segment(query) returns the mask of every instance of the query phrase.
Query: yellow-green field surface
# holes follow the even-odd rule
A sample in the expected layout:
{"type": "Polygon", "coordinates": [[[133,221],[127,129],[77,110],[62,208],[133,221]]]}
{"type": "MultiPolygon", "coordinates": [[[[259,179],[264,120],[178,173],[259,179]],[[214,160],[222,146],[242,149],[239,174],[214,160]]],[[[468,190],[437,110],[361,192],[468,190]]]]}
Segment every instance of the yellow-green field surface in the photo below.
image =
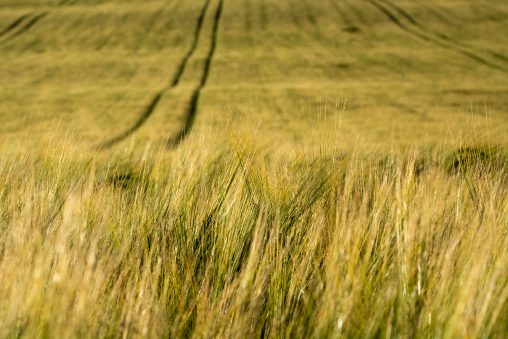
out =
{"type": "Polygon", "coordinates": [[[217,338],[506,338],[508,329],[508,1],[473,0],[0,0],[0,338],[130,338],[134,337],[217,338]]]}
{"type": "Polygon", "coordinates": [[[477,138],[490,138],[502,143],[508,134],[508,4],[502,1],[431,1],[331,0],[305,1],[299,0],[167,1],[56,1],[2,0],[0,16],[0,86],[1,142],[8,148],[57,136],[69,135],[73,143],[86,147],[121,136],[141,125],[131,136],[143,142],[163,142],[175,136],[188,123],[189,107],[196,101],[192,135],[217,141],[229,130],[256,130],[262,139],[285,145],[321,145],[333,137],[344,147],[390,148],[400,145],[431,145],[456,142],[466,126],[475,129],[477,138]],[[146,121],[137,123],[158,95],[159,100],[146,121]]]}

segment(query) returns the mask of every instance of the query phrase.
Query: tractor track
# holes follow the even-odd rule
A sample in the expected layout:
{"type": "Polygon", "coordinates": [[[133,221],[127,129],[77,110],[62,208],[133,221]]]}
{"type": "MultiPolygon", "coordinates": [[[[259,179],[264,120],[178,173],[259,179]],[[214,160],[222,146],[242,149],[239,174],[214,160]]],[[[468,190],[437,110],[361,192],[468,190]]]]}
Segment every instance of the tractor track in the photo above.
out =
{"type": "Polygon", "coordinates": [[[33,14],[24,14],[16,19],[3,30],[0,33],[0,39],[7,35],[9,33],[13,30],[14,30],[20,25],[21,25],[24,20],[32,15],[33,14]]]}
{"type": "Polygon", "coordinates": [[[444,39],[435,33],[431,33],[431,31],[421,29],[421,25],[413,23],[415,19],[408,19],[405,15],[403,16],[409,24],[404,22],[401,18],[390,9],[387,4],[377,0],[366,0],[386,16],[388,19],[405,32],[433,45],[459,53],[468,58],[482,65],[504,72],[508,72],[508,68],[499,65],[481,56],[470,50],[452,43],[449,41],[444,39]]]}
{"type": "MultiPolygon", "coordinates": [[[[9,25],[5,29],[0,32],[0,44],[7,42],[23,34],[28,31],[42,19],[51,13],[48,11],[44,11],[42,12],[34,13],[30,13],[22,15],[16,19],[9,25]]],[[[53,7],[58,7],[75,3],[79,0],[64,0],[53,7]]]]}
{"type": "MultiPolygon", "coordinates": [[[[122,141],[134,133],[145,124],[145,123],[155,111],[163,96],[169,91],[179,85],[185,71],[188,63],[196,51],[203,29],[206,14],[210,6],[211,0],[206,0],[201,10],[197,20],[192,42],[188,50],[185,54],[169,84],[159,91],[153,96],[148,104],[138,116],[139,116],[133,125],[123,132],[113,138],[102,143],[95,148],[97,149],[104,149],[109,148],[122,141]]],[[[199,87],[193,93],[189,107],[186,114],[186,123],[176,135],[168,140],[172,140],[172,144],[177,144],[176,140],[183,140],[192,127],[196,113],[201,90],[205,85],[207,80],[211,62],[210,52],[204,65],[206,66],[199,87]]],[[[215,51],[216,37],[216,27],[217,23],[214,23],[214,37],[212,41],[212,58],[215,51]]],[[[220,1],[220,11],[222,11],[222,0],[220,1]]]]}
{"type": "Polygon", "coordinates": [[[166,145],[169,148],[175,148],[184,140],[185,140],[192,128],[196,117],[198,105],[202,90],[204,89],[208,81],[213,60],[216,51],[218,40],[218,32],[222,16],[224,0],[220,0],[215,13],[212,32],[212,39],[210,48],[204,64],[204,69],[199,86],[194,90],[186,115],[185,123],[181,129],[173,136],[167,140],[166,145]]]}
{"type": "Polygon", "coordinates": [[[1,44],[9,41],[26,32],[42,19],[50,13],[47,12],[43,12],[35,14],[26,14],[18,18],[5,29],[0,34],[1,44]]]}
{"type": "MultiPolygon", "coordinates": [[[[408,12],[398,6],[390,0],[380,0],[390,7],[396,11],[413,25],[423,31],[430,35],[433,35],[436,39],[440,39],[449,43],[457,46],[458,48],[475,49],[475,47],[457,40],[441,32],[435,32],[419,22],[408,12]]],[[[497,52],[489,50],[485,50],[484,54],[485,53],[489,54],[490,56],[505,62],[508,61],[508,57],[505,56],[497,52]]]]}
{"type": "Polygon", "coordinates": [[[184,57],[178,69],[172,82],[170,87],[176,87],[179,83],[184,72],[188,62],[194,53],[197,47],[202,30],[206,13],[210,4],[211,0],[206,0],[205,4],[198,18],[196,29],[195,29],[193,42],[190,48],[184,57]]]}
{"type": "Polygon", "coordinates": [[[134,133],[145,124],[145,123],[153,113],[165,93],[178,85],[184,73],[188,62],[197,48],[198,43],[201,34],[205,16],[211,1],[212,0],[206,0],[197,20],[196,27],[191,45],[189,49],[184,56],[172,79],[169,84],[153,96],[149,103],[139,115],[139,116],[135,123],[125,131],[111,139],[97,146],[96,149],[102,149],[109,148],[122,141],[134,133]]]}
{"type": "Polygon", "coordinates": [[[38,22],[49,14],[48,12],[43,12],[33,16],[31,19],[29,19],[27,23],[13,34],[8,37],[5,41],[11,40],[12,39],[26,32],[31,28],[38,22]]]}
{"type": "Polygon", "coordinates": [[[420,6],[424,7],[438,19],[443,23],[448,25],[451,26],[457,26],[457,24],[456,19],[451,20],[453,19],[450,18],[440,10],[428,4],[426,0],[416,0],[415,2],[420,6]]]}

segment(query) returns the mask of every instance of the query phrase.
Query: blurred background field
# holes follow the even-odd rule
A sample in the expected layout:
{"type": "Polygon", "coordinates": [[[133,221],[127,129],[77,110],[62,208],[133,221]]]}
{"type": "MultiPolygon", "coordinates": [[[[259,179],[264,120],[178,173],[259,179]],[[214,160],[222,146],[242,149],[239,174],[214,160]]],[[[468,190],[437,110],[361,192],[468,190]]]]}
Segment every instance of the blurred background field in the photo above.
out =
{"type": "MultiPolygon", "coordinates": [[[[209,77],[200,94],[191,136],[220,144],[229,131],[255,131],[259,138],[276,147],[301,145],[319,147],[333,142],[343,148],[386,149],[403,146],[427,146],[454,144],[463,139],[464,130],[483,143],[505,144],[508,129],[508,4],[501,1],[453,1],[323,0],[319,1],[285,0],[225,0],[217,30],[216,49],[210,61],[209,77]]],[[[122,133],[133,125],[156,94],[168,86],[193,42],[199,16],[206,1],[193,0],[103,1],[82,0],[56,1],[0,0],[0,147],[6,152],[35,146],[50,139],[68,138],[75,147],[87,149],[122,133]]],[[[141,147],[147,143],[160,143],[175,134],[186,121],[186,113],[192,94],[200,80],[212,42],[214,21],[220,1],[211,0],[207,7],[196,47],[184,69],[178,86],[166,90],[149,118],[129,139],[141,147]]]]}

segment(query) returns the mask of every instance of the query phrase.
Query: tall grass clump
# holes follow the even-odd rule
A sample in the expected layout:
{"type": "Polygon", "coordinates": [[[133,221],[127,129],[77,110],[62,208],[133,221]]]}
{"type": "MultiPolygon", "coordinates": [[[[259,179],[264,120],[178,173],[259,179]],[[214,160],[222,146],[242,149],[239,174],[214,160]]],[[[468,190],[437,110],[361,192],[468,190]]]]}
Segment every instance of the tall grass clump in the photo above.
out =
{"type": "Polygon", "coordinates": [[[348,154],[340,157],[308,156],[272,157],[254,148],[230,147],[217,152],[199,151],[120,157],[107,161],[93,155],[80,156],[48,153],[0,161],[0,337],[363,337],[502,337],[508,335],[508,180],[504,166],[487,172],[475,167],[466,176],[448,171],[434,156],[405,151],[383,158],[373,155],[348,154]]]}

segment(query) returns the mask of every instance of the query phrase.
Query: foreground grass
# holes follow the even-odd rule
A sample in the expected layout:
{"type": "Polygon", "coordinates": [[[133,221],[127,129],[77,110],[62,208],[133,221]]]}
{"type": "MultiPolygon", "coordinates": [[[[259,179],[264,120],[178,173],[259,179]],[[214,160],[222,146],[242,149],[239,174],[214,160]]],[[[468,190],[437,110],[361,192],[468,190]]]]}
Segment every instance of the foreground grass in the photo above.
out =
{"type": "Polygon", "coordinates": [[[172,156],[155,154],[104,161],[88,156],[40,154],[0,162],[1,223],[0,228],[0,337],[26,337],[215,336],[224,337],[263,336],[366,337],[391,336],[414,337],[501,337],[508,334],[508,185],[504,163],[490,166],[484,158],[474,157],[452,168],[433,155],[404,152],[385,157],[352,155],[311,158],[302,155],[284,159],[269,158],[265,152],[232,147],[219,152],[180,152],[172,156]]]}

